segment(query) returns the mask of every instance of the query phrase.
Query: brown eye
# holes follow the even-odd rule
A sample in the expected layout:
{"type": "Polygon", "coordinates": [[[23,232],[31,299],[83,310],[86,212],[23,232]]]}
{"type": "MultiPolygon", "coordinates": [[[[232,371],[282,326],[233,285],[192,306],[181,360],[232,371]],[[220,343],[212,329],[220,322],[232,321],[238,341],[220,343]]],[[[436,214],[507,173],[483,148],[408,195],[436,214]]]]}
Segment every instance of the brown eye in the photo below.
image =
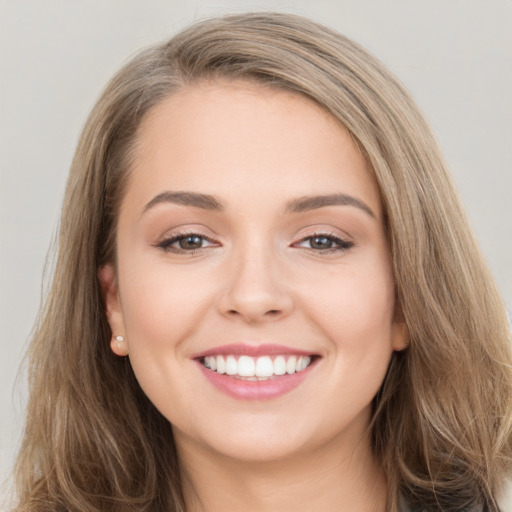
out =
{"type": "Polygon", "coordinates": [[[203,237],[196,235],[191,235],[180,238],[178,242],[180,249],[187,250],[195,250],[201,248],[203,245],[203,237]]]}

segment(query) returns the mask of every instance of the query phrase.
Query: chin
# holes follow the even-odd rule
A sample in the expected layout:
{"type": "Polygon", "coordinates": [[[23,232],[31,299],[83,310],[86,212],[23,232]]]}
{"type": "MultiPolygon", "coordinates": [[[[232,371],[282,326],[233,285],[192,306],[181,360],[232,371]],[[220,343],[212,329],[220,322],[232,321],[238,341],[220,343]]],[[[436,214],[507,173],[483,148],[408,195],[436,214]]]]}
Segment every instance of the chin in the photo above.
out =
{"type": "Polygon", "coordinates": [[[204,427],[208,430],[196,429],[192,433],[188,428],[181,429],[173,427],[174,435],[178,445],[198,448],[202,446],[202,451],[237,461],[251,463],[268,462],[284,460],[306,450],[312,439],[318,440],[318,435],[312,426],[298,424],[295,416],[292,421],[287,421],[282,417],[267,415],[266,418],[239,415],[238,418],[216,422],[213,417],[204,422],[204,427]]]}
{"type": "Polygon", "coordinates": [[[250,437],[230,439],[228,443],[217,443],[217,452],[230,459],[245,463],[270,463],[283,461],[296,456],[303,452],[307,451],[307,443],[276,436],[257,436],[257,438],[248,438],[250,437]]]}

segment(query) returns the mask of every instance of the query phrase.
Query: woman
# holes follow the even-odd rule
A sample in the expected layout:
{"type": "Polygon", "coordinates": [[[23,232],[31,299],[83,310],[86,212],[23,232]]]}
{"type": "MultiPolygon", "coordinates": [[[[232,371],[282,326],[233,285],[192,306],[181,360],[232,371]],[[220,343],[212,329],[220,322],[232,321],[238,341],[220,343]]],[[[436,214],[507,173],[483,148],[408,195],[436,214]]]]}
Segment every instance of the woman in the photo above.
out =
{"type": "Polygon", "coordinates": [[[89,117],[71,168],[62,218],[59,256],[53,284],[31,347],[31,393],[25,437],[17,468],[20,510],[183,510],[189,511],[240,510],[434,511],[497,510],[496,497],[511,469],[511,344],[504,308],[477,249],[430,131],[406,91],[382,65],[347,38],[305,19],[283,14],[245,14],[199,23],[161,45],[141,53],[114,77],[89,117]]]}

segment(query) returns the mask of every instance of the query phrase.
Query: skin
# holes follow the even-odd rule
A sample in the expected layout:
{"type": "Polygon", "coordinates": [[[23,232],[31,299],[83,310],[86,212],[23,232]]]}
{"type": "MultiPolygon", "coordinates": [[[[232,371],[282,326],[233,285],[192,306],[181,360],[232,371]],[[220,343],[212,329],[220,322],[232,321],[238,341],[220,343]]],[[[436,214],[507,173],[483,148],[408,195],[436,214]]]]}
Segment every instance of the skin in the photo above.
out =
{"type": "Polygon", "coordinates": [[[386,478],[372,454],[368,432],[372,400],[382,383],[392,352],[407,347],[407,331],[395,311],[395,293],[378,189],[364,159],[347,132],[316,104],[299,95],[243,82],[207,82],[190,86],[166,99],[146,116],[139,129],[137,150],[119,217],[117,240],[117,268],[107,264],[99,273],[105,296],[109,321],[114,335],[112,350],[120,356],[128,355],[141,387],[172,426],[182,465],[188,510],[295,510],[377,511],[386,509],[386,478]],[[307,378],[295,389],[271,400],[251,401],[237,399],[220,392],[204,376],[193,355],[226,343],[277,343],[319,355],[307,378]],[[305,211],[283,213],[288,202],[300,197],[344,193],[364,203],[373,214],[355,205],[332,205],[305,211]],[[221,212],[163,201],[146,207],[156,196],[167,191],[184,191],[214,195],[224,208],[221,212]],[[176,251],[179,241],[165,251],[160,245],[182,231],[203,236],[200,249],[176,251]],[[328,237],[329,251],[312,244],[315,234],[328,237]],[[342,249],[332,237],[345,241],[350,247],[342,249]]]}

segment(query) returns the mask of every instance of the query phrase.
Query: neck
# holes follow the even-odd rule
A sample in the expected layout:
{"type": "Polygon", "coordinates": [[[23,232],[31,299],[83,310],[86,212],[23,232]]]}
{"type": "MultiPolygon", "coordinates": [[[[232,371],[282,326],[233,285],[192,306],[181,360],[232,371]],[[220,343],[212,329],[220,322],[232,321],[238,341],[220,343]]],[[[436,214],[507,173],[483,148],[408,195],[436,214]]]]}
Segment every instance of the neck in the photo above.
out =
{"type": "Polygon", "coordinates": [[[368,439],[359,443],[347,453],[334,452],[330,444],[311,452],[300,453],[280,460],[264,461],[242,461],[229,458],[192,444],[180,449],[184,486],[184,494],[187,512],[221,512],[242,510],[249,512],[292,510],[298,512],[315,510],[343,512],[384,512],[386,508],[387,489],[385,476],[381,466],[372,454],[370,444],[368,439]]]}

